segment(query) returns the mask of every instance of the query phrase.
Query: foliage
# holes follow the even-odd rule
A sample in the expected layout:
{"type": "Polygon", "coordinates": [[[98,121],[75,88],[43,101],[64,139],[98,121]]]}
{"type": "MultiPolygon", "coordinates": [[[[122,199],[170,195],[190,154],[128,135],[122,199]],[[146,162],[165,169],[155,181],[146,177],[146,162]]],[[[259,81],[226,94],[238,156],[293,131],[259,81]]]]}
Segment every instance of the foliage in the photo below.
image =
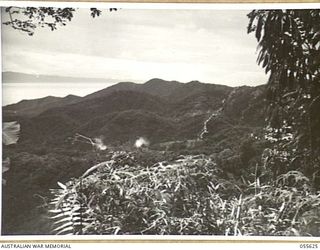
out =
{"type": "MultiPolygon", "coordinates": [[[[73,19],[76,8],[65,8],[43,7],[28,7],[24,8],[20,7],[8,7],[4,9],[9,16],[9,21],[4,22],[5,25],[10,25],[14,29],[25,32],[29,35],[32,36],[38,27],[47,27],[53,31],[57,29],[58,25],[64,26],[73,19]]],[[[101,15],[101,10],[94,8],[90,8],[90,14],[93,18],[97,17],[101,15]]],[[[109,8],[110,11],[116,11],[117,9],[113,8],[109,8]]]]}
{"type": "Polygon", "coordinates": [[[259,43],[258,48],[260,50],[257,61],[266,69],[266,72],[271,72],[268,84],[269,96],[269,100],[271,104],[270,114],[271,126],[277,129],[281,127],[283,122],[293,126],[295,131],[299,131],[299,135],[304,134],[312,145],[312,132],[307,129],[312,126],[311,122],[316,118],[311,115],[312,107],[319,102],[320,94],[319,82],[320,78],[320,58],[319,54],[320,42],[320,12],[317,8],[313,10],[255,10],[248,14],[250,21],[248,27],[248,32],[254,32],[259,43]]]}
{"type": "MultiPolygon", "coordinates": [[[[223,172],[210,158],[203,155],[193,156],[181,156],[170,162],[160,162],[151,166],[140,166],[132,154],[125,152],[115,152],[111,160],[101,163],[91,172],[69,182],[62,193],[58,188],[55,192],[54,205],[59,199],[61,205],[65,201],[77,199],[84,211],[83,217],[87,223],[73,233],[78,234],[170,234],[195,235],[199,234],[212,235],[310,235],[317,236],[319,231],[315,229],[320,219],[314,216],[319,213],[320,195],[312,190],[309,180],[300,172],[292,171],[280,176],[272,183],[262,183],[257,175],[253,182],[237,183],[223,178],[223,172]],[[307,225],[312,221],[313,228],[307,225]],[[66,196],[65,190],[69,190],[66,196]]],[[[66,219],[64,224],[57,229],[66,228],[73,223],[66,219]]],[[[56,206],[55,215],[58,211],[56,206]]]]}
{"type": "Polygon", "coordinates": [[[292,236],[319,236],[319,218],[314,219],[314,215],[319,213],[320,193],[312,190],[309,180],[301,172],[295,171],[290,171],[285,174],[278,176],[275,182],[268,184],[261,184],[258,177],[250,186],[252,193],[244,197],[241,218],[242,231],[244,235],[292,236]],[[317,228],[315,229],[315,224],[317,228]]]}
{"type": "Polygon", "coordinates": [[[319,79],[319,71],[320,61],[319,57],[320,35],[320,13],[319,9],[303,10],[296,9],[294,10],[254,10],[248,14],[250,21],[248,27],[248,33],[254,32],[259,43],[258,48],[260,49],[257,61],[263,66],[267,72],[271,71],[271,74],[278,74],[280,82],[278,88],[283,89],[289,87],[293,87],[297,84],[300,85],[305,81],[315,79],[319,79]]]}
{"type": "MultiPolygon", "coordinates": [[[[58,180],[65,182],[74,176],[78,177],[85,171],[87,167],[96,163],[96,154],[89,152],[64,149],[43,148],[38,146],[34,148],[29,146],[30,152],[25,152],[24,148],[22,152],[18,151],[20,144],[13,148],[6,148],[5,153],[10,159],[10,171],[5,172],[4,176],[6,180],[6,185],[2,187],[3,192],[2,197],[2,233],[5,234],[39,234],[49,234],[49,226],[45,214],[46,210],[44,209],[48,204],[49,188],[54,188],[58,180]]],[[[102,156],[100,160],[106,160],[102,156]]]]}
{"type": "Polygon", "coordinates": [[[51,203],[54,207],[54,209],[48,211],[56,215],[51,218],[56,220],[54,223],[55,227],[54,230],[56,234],[76,234],[77,232],[82,233],[82,227],[88,225],[88,220],[84,218],[85,213],[81,205],[81,193],[76,193],[76,186],[72,186],[71,189],[63,184],[58,182],[61,189],[57,190],[51,190],[55,196],[51,203]]]}
{"type": "Polygon", "coordinates": [[[67,22],[72,20],[75,10],[74,8],[57,8],[49,7],[51,8],[43,7],[38,8],[34,7],[21,8],[19,7],[8,7],[4,10],[10,16],[10,21],[4,22],[5,25],[9,25],[13,28],[25,32],[29,35],[34,35],[34,30],[38,27],[48,27],[52,30],[57,29],[57,24],[65,26],[67,22]],[[19,18],[15,18],[14,15],[18,15],[19,18]]]}
{"type": "MultiPolygon", "coordinates": [[[[319,86],[320,76],[320,9],[311,9],[309,10],[254,10],[248,14],[249,20],[248,33],[254,32],[259,43],[258,47],[259,53],[257,61],[270,75],[268,86],[268,95],[269,104],[267,135],[274,143],[275,158],[281,158],[280,163],[277,167],[281,170],[281,165],[285,164],[287,169],[299,169],[309,176],[317,174],[319,161],[318,157],[320,150],[320,125],[319,114],[315,110],[319,110],[320,102],[320,90],[319,86]]],[[[274,158],[274,162],[279,161],[274,158]]]]}

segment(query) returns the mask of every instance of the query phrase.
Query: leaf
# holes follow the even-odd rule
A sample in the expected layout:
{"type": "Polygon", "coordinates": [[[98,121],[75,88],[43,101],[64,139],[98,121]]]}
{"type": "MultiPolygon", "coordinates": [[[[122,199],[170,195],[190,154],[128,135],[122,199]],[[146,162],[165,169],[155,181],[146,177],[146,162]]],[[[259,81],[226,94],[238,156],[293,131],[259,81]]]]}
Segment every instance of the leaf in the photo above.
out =
{"type": "Polygon", "coordinates": [[[49,218],[51,219],[58,219],[62,217],[71,216],[72,215],[71,211],[67,212],[59,213],[56,215],[49,218]]]}
{"type": "Polygon", "coordinates": [[[10,163],[10,159],[8,156],[4,161],[3,159],[2,166],[2,173],[4,173],[8,171],[9,169],[10,163]]]}
{"type": "Polygon", "coordinates": [[[61,224],[59,223],[70,221],[70,217],[66,217],[64,218],[54,222],[53,224],[61,224]]]}
{"type": "Polygon", "coordinates": [[[67,227],[58,232],[57,231],[57,235],[60,235],[64,233],[69,232],[70,232],[71,230],[72,234],[74,229],[73,226],[69,226],[71,227],[67,227]]]}
{"type": "Polygon", "coordinates": [[[3,122],[2,138],[3,144],[7,145],[16,144],[19,138],[20,128],[20,124],[15,121],[13,122],[3,122]]]}
{"type": "Polygon", "coordinates": [[[258,20],[256,31],[256,37],[259,42],[261,37],[261,32],[263,24],[263,18],[261,15],[258,20]]]}
{"type": "Polygon", "coordinates": [[[252,11],[247,15],[249,19],[249,23],[247,27],[247,33],[251,33],[254,29],[253,28],[253,21],[254,21],[256,16],[255,11],[252,11]]]}
{"type": "Polygon", "coordinates": [[[295,228],[291,228],[291,230],[294,234],[296,236],[300,236],[300,234],[295,228]]]}
{"type": "Polygon", "coordinates": [[[68,222],[54,229],[53,231],[59,231],[72,225],[74,224],[72,222],[68,222]]]}
{"type": "Polygon", "coordinates": [[[62,189],[66,190],[67,189],[66,185],[62,184],[61,182],[57,182],[57,183],[62,189]]]}
{"type": "Polygon", "coordinates": [[[72,210],[69,208],[62,208],[60,209],[55,209],[49,210],[49,212],[54,213],[59,213],[63,212],[64,213],[69,212],[72,210]]]}
{"type": "Polygon", "coordinates": [[[267,65],[269,61],[269,57],[267,53],[266,56],[265,55],[262,67],[265,68],[267,65]]]}

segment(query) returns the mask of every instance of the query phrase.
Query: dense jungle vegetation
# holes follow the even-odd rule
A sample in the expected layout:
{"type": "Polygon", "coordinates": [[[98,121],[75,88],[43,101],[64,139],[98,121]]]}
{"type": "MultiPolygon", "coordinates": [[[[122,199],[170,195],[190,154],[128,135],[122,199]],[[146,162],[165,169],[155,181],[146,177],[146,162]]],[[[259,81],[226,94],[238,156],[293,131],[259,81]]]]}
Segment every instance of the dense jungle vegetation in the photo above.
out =
{"type": "MultiPolygon", "coordinates": [[[[304,10],[254,10],[249,13],[248,33],[255,36],[258,42],[258,62],[270,76],[266,86],[230,88],[226,86],[193,82],[185,84],[154,79],[140,86],[133,83],[121,83],[63,106],[50,106],[38,113],[34,109],[26,116],[11,112],[18,106],[4,107],[4,121],[18,121],[21,125],[21,135],[17,144],[5,146],[4,156],[10,158],[10,168],[3,176],[7,183],[3,187],[2,229],[4,234],[109,234],[240,235],[279,236],[320,236],[320,77],[320,11],[316,9],[304,10]],[[144,136],[151,141],[134,146],[139,136],[144,136]],[[96,136],[103,134],[105,146],[96,136]]],[[[43,11],[47,14],[62,16],[64,21],[72,18],[73,9],[60,10],[44,9],[26,9],[26,15],[37,15],[43,11]]],[[[27,32],[36,27],[26,25],[27,32]]],[[[94,16],[100,12],[93,8],[94,16]]]]}

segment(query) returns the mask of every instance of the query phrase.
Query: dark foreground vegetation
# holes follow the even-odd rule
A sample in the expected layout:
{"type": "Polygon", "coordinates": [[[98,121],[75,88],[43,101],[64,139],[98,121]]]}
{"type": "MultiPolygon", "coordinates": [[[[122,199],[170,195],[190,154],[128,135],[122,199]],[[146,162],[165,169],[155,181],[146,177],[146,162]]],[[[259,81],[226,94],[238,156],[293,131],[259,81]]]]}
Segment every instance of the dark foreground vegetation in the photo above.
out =
{"type": "Polygon", "coordinates": [[[173,161],[159,162],[149,167],[140,165],[135,160],[134,154],[123,152],[115,152],[109,161],[100,163],[94,173],[72,180],[65,185],[60,184],[61,189],[51,191],[55,196],[52,202],[50,212],[55,223],[54,232],[61,234],[69,233],[74,234],[139,234],[210,235],[253,235],[268,236],[272,235],[285,236],[319,236],[319,210],[320,198],[312,187],[312,182],[299,171],[292,171],[279,175],[275,180],[270,181],[272,173],[267,169],[251,171],[240,170],[238,175],[228,175],[224,168],[225,163],[218,165],[210,158],[203,155],[191,156],[181,156],[173,161]]]}

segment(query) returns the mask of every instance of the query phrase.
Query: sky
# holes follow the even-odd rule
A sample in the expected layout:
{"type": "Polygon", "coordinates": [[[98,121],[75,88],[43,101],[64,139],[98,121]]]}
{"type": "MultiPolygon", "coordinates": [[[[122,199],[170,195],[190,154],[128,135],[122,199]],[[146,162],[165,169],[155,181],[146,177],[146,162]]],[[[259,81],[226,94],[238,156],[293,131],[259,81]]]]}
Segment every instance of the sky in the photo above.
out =
{"type": "MultiPolygon", "coordinates": [[[[102,78],[111,79],[105,84],[48,84],[39,88],[39,84],[25,83],[20,84],[4,83],[3,88],[3,104],[12,103],[22,99],[30,99],[49,95],[64,96],[70,94],[77,94],[82,96],[120,81],[131,81],[139,83],[145,82],[152,78],[159,78],[184,82],[195,80],[208,83],[224,84],[231,86],[247,85],[252,86],[266,83],[267,77],[261,67],[256,64],[256,51],[257,43],[253,34],[247,34],[246,29],[248,22],[247,14],[250,10],[209,10],[181,9],[174,10],[152,9],[121,9],[111,12],[104,10],[99,18],[92,18],[88,9],[78,9],[71,22],[55,31],[44,28],[37,28],[33,36],[29,36],[23,32],[12,29],[10,26],[2,25],[2,70],[36,74],[102,78]]],[[[3,13],[3,19],[8,18],[3,13]]]]}

